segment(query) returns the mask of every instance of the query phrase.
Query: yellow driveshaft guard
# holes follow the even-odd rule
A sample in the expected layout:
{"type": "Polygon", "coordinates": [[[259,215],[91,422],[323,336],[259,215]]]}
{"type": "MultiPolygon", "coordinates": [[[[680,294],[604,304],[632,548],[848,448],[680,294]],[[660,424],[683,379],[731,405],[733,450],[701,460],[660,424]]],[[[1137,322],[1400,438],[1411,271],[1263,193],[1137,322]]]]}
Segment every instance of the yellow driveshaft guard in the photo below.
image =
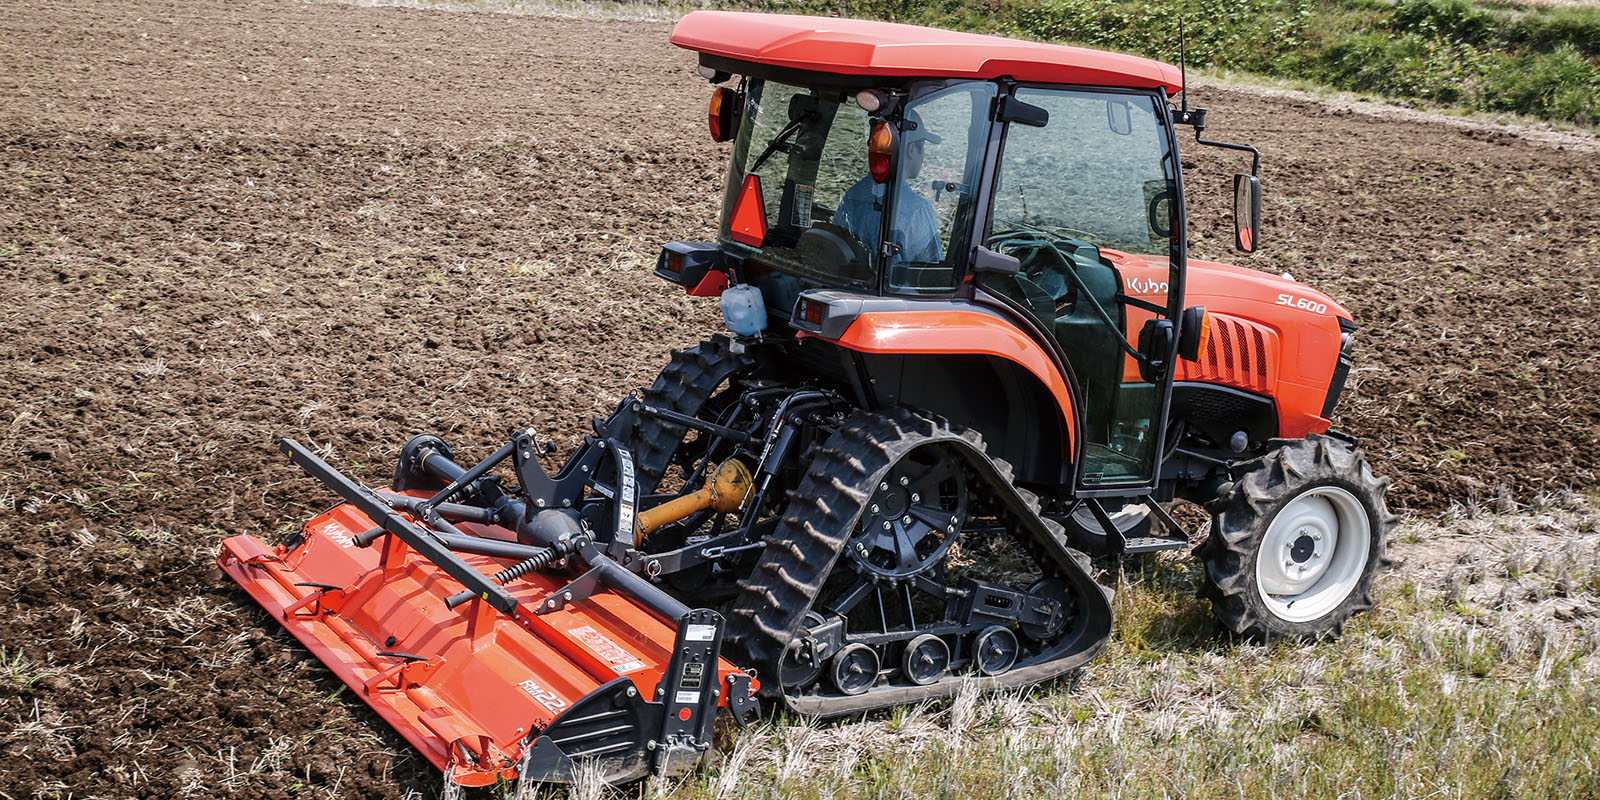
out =
{"type": "Polygon", "coordinates": [[[753,478],[747,467],[739,459],[730,458],[718,467],[716,472],[708,477],[704,487],[699,491],[685,495],[639,513],[637,517],[637,541],[642,543],[649,534],[665,525],[679,521],[701,511],[711,509],[721,513],[731,513],[741,509],[753,486],[753,478]]]}

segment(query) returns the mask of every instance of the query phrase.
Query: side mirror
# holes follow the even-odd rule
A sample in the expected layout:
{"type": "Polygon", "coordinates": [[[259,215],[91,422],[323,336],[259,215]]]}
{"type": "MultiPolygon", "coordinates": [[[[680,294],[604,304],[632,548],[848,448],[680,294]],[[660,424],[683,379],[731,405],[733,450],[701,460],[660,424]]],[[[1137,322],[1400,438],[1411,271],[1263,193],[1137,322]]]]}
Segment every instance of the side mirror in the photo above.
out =
{"type": "Polygon", "coordinates": [[[1234,211],[1236,234],[1235,246],[1241,253],[1252,253],[1258,248],[1260,239],[1259,235],[1261,214],[1261,191],[1259,179],[1253,175],[1239,173],[1234,175],[1234,211]]]}
{"type": "Polygon", "coordinates": [[[1048,110],[1042,107],[1030,104],[1011,95],[1003,95],[998,99],[999,106],[996,116],[1000,122],[1013,122],[1032,127],[1044,127],[1048,124],[1049,116],[1048,110]]]}
{"type": "Polygon", "coordinates": [[[983,246],[977,246],[974,250],[971,262],[971,268],[974,273],[989,273],[1001,275],[1015,275],[1020,271],[1021,263],[1017,257],[993,251],[983,246]]]}

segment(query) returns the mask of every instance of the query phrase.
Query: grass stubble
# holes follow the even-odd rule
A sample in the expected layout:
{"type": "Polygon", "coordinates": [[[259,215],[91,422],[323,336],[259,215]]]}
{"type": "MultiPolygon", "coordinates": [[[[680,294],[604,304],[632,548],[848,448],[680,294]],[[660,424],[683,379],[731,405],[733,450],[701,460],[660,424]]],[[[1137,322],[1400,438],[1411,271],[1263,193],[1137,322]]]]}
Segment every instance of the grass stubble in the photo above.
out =
{"type": "MultiPolygon", "coordinates": [[[[570,796],[587,798],[1061,798],[1231,798],[1268,796],[1366,798],[1590,798],[1600,795],[1600,499],[1570,491],[1523,507],[1457,507],[1439,517],[1408,519],[1393,538],[1394,569],[1380,581],[1378,608],[1356,618],[1339,639],[1260,645],[1223,636],[1194,592],[1199,567],[1185,553],[1123,564],[1100,561],[1101,579],[1117,586],[1115,633],[1106,651],[1073,679],[1020,693],[981,693],[969,685],[949,702],[921,704],[843,721],[820,722],[782,716],[729,736],[716,760],[685,778],[617,790],[581,783],[570,796]]],[[[562,791],[506,790],[504,797],[561,796],[562,791]]]]}

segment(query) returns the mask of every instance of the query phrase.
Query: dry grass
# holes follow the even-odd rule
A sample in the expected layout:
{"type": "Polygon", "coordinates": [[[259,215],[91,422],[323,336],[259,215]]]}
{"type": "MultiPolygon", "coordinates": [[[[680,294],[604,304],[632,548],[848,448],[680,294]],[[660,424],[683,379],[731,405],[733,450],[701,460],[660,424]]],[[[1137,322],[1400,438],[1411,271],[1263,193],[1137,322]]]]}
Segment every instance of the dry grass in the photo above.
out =
{"type": "Polygon", "coordinates": [[[1339,640],[1261,646],[1221,636],[1192,592],[1196,576],[1191,560],[1175,555],[1129,569],[1118,594],[1118,623],[1113,645],[1070,685],[1047,686],[1025,695],[964,692],[948,703],[911,707],[852,721],[824,723],[782,718],[743,733],[729,753],[681,786],[650,786],[618,796],[671,793],[694,798],[1084,797],[1593,797],[1600,789],[1595,741],[1600,729],[1600,512],[1593,498],[1571,493],[1510,514],[1459,508],[1434,520],[1408,522],[1396,540],[1397,570],[1382,584],[1380,608],[1361,617],[1339,640]]]}
{"type": "MultiPolygon", "coordinates": [[[[1072,681],[1017,693],[984,694],[969,685],[948,703],[928,703],[847,721],[821,722],[781,717],[740,733],[728,750],[688,777],[610,791],[588,774],[569,790],[527,786],[464,794],[441,783],[408,797],[751,798],[1032,797],[1230,798],[1272,795],[1312,797],[1593,797],[1600,793],[1595,742],[1600,735],[1600,498],[1571,491],[1518,507],[1509,497],[1405,523],[1394,539],[1395,570],[1382,584],[1380,608],[1359,618],[1340,640],[1263,646],[1224,637],[1192,594],[1197,574],[1192,560],[1178,553],[1128,564],[1118,578],[1116,633],[1109,649],[1072,681]]],[[[299,767],[336,740],[345,752],[388,747],[371,732],[340,723],[315,731],[213,750],[200,743],[164,758],[183,780],[177,797],[241,794],[291,778],[301,797],[340,798],[345,763],[315,775],[299,767]]],[[[0,749],[5,758],[74,759],[72,724],[48,698],[42,698],[6,718],[0,749]]],[[[155,607],[130,596],[119,600],[162,622],[181,641],[207,630],[237,630],[237,612],[190,599],[155,607]]],[[[0,681],[67,688],[95,667],[40,662],[47,649],[0,652],[0,681]]],[[[118,780],[134,790],[159,758],[148,732],[124,727],[111,740],[115,748],[141,754],[118,780]]],[[[148,692],[192,690],[196,676],[149,667],[141,682],[148,692]]],[[[207,651],[216,666],[250,660],[254,643],[246,631],[207,651]]],[[[69,797],[71,786],[52,784],[20,796],[69,797]]]]}

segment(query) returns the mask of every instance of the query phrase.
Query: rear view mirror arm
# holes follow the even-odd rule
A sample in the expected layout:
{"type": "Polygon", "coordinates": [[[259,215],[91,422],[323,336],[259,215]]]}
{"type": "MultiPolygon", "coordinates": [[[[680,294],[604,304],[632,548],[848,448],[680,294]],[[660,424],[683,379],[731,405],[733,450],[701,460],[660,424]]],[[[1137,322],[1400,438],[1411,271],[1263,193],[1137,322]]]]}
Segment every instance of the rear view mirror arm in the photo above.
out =
{"type": "Polygon", "coordinates": [[[1201,139],[1203,128],[1196,128],[1195,141],[1199,144],[1207,146],[1246,152],[1252,154],[1251,176],[1259,176],[1260,152],[1254,146],[1201,139]]]}
{"type": "Polygon", "coordinates": [[[1202,134],[1206,127],[1206,109],[1201,108],[1169,109],[1172,124],[1191,125],[1195,131],[1195,141],[1201,145],[1252,153],[1251,175],[1259,177],[1260,152],[1253,146],[1203,139],[1202,134]]]}

